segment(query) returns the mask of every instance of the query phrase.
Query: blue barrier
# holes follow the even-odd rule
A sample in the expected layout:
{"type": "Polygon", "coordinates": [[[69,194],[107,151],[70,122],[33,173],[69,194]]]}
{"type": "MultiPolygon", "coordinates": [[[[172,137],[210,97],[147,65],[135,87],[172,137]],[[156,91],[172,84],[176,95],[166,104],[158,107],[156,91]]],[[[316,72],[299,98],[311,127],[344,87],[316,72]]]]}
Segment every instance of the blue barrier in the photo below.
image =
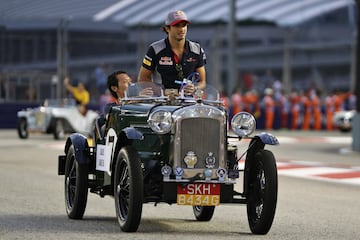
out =
{"type": "Polygon", "coordinates": [[[39,106],[39,104],[37,103],[25,103],[21,104],[17,103],[3,103],[1,104],[0,105],[0,128],[16,128],[17,122],[17,112],[24,109],[29,108],[33,108],[39,106]]]}

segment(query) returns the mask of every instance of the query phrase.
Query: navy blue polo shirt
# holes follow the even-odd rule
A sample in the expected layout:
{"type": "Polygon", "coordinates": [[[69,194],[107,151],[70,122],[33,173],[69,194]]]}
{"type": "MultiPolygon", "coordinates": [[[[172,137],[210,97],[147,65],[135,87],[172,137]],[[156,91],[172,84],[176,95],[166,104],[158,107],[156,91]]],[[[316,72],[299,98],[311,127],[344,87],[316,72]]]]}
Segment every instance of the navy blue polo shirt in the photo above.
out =
{"type": "Polygon", "coordinates": [[[149,48],[143,60],[142,66],[147,69],[153,72],[155,76],[154,77],[156,82],[158,75],[160,75],[161,81],[165,89],[171,88],[178,89],[180,88],[181,84],[176,83],[176,81],[182,81],[181,77],[186,78],[190,74],[194,72],[198,68],[203,66],[206,62],[206,56],[204,52],[199,43],[193,42],[189,40],[185,40],[185,47],[184,52],[182,58],[177,61],[174,57],[174,54],[171,48],[168,37],[159,41],[152,43],[149,48]],[[181,65],[180,69],[177,63],[181,65]]]}

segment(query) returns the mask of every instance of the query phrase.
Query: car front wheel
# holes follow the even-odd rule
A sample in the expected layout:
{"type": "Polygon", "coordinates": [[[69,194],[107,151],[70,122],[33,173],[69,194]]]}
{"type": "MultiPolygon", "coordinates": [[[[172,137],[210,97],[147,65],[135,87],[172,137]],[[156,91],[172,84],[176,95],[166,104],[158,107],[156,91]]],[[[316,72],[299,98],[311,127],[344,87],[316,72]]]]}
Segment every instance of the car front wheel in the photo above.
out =
{"type": "Polygon", "coordinates": [[[65,199],[66,211],[69,218],[74,219],[80,219],[82,218],[86,208],[88,191],[88,164],[80,164],[76,159],[73,145],[71,145],[68,151],[66,156],[65,171],[65,199]]]}
{"type": "Polygon", "coordinates": [[[141,219],[143,199],[143,193],[144,189],[143,184],[143,176],[140,159],[135,149],[130,146],[128,146],[121,149],[118,154],[115,168],[114,187],[114,194],[116,214],[121,230],[125,232],[133,232],[137,231],[141,219]]]}
{"type": "Polygon", "coordinates": [[[25,118],[21,118],[18,120],[17,127],[19,138],[23,139],[27,139],[28,138],[28,134],[27,121],[25,118]]]}
{"type": "Polygon", "coordinates": [[[55,122],[54,133],[54,139],[59,140],[59,139],[63,139],[65,135],[64,125],[62,121],[59,119],[58,118],[55,122]]]}
{"type": "Polygon", "coordinates": [[[267,150],[261,150],[255,154],[254,159],[251,159],[249,171],[249,175],[247,203],[247,209],[248,223],[253,234],[266,234],[270,229],[274,218],[277,201],[278,184],[276,163],[273,153],[267,150]]]}

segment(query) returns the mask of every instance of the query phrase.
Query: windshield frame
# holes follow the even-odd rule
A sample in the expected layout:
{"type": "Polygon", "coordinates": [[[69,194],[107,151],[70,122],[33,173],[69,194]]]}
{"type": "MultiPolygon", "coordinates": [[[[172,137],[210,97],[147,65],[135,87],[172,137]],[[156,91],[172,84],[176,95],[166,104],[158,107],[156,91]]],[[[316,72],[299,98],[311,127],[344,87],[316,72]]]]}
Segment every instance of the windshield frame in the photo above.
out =
{"type": "Polygon", "coordinates": [[[208,84],[202,89],[195,88],[194,94],[190,95],[185,95],[183,90],[173,89],[163,89],[163,86],[152,82],[138,82],[130,84],[128,89],[124,93],[124,98],[121,98],[121,102],[126,104],[131,103],[146,103],[150,102],[163,103],[169,103],[177,105],[183,103],[195,103],[199,102],[214,105],[222,105],[225,103],[220,98],[220,94],[218,90],[209,84],[208,84]]]}

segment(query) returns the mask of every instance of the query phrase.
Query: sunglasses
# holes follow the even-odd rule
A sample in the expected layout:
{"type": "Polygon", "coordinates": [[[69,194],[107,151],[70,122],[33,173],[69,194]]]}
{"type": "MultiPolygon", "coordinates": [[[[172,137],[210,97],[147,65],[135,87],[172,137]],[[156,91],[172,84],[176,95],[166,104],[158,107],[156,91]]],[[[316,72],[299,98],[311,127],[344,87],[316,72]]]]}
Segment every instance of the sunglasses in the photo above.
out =
{"type": "Polygon", "coordinates": [[[182,66],[181,64],[176,64],[175,67],[176,71],[177,69],[178,75],[178,80],[182,81],[184,79],[184,75],[183,71],[182,66]]]}

